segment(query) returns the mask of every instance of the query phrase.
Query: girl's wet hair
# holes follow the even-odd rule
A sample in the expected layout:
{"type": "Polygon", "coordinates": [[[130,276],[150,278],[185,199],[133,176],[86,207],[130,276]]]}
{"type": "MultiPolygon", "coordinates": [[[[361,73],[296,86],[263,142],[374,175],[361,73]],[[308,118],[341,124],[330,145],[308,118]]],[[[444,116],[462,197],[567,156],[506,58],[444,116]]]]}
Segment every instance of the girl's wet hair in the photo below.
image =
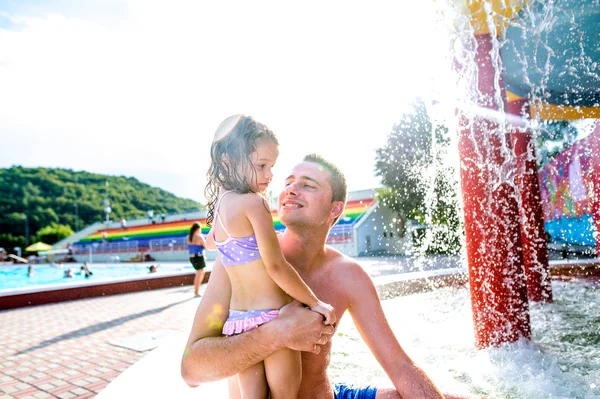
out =
{"type": "Polygon", "coordinates": [[[256,149],[257,140],[265,138],[278,145],[278,141],[274,133],[266,126],[250,116],[242,115],[235,115],[225,119],[217,128],[211,148],[211,163],[207,175],[207,184],[205,190],[205,196],[208,201],[207,207],[208,211],[206,221],[207,226],[211,226],[214,216],[215,207],[220,189],[236,192],[242,194],[254,192],[246,178],[239,172],[249,168],[253,174],[253,180],[257,177],[250,156],[256,149]]]}

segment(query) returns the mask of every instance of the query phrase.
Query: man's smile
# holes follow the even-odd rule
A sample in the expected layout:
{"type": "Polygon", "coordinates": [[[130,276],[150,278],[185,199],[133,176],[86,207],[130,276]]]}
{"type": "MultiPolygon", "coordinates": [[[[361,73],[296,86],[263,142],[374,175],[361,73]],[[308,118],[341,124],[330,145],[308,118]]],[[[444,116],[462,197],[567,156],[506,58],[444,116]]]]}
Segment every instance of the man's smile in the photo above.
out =
{"type": "Polygon", "coordinates": [[[298,209],[303,207],[304,206],[296,202],[287,200],[284,200],[282,203],[282,207],[286,209],[298,209]]]}

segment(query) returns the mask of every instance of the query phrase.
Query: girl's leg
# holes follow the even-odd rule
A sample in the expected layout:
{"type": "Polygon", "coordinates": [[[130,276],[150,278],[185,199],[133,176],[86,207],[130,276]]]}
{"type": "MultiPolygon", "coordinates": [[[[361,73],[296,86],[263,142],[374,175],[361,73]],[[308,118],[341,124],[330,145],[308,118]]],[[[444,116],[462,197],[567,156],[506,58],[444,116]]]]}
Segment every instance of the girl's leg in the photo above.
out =
{"type": "MultiPolygon", "coordinates": [[[[265,377],[265,370],[264,363],[260,362],[246,369],[238,374],[239,384],[242,399],[267,399],[268,391],[267,381],[265,377]]],[[[229,384],[230,388],[231,390],[231,384],[229,384]]]]}
{"type": "Polygon", "coordinates": [[[302,377],[302,368],[300,352],[293,351],[286,348],[278,351],[264,360],[267,380],[271,395],[271,399],[282,399],[297,398],[302,377]]]}

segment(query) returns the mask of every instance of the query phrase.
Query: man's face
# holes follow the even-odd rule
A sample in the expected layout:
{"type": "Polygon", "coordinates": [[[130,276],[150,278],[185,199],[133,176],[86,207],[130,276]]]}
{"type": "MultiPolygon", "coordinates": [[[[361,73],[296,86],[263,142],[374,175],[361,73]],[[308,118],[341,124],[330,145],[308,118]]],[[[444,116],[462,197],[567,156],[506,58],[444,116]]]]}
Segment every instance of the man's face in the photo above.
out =
{"type": "Polygon", "coordinates": [[[329,182],[330,172],[317,163],[309,162],[302,162],[295,167],[285,181],[285,188],[279,196],[278,213],[281,221],[286,227],[297,226],[318,226],[326,224],[330,227],[341,202],[332,203],[332,190],[329,182]]]}

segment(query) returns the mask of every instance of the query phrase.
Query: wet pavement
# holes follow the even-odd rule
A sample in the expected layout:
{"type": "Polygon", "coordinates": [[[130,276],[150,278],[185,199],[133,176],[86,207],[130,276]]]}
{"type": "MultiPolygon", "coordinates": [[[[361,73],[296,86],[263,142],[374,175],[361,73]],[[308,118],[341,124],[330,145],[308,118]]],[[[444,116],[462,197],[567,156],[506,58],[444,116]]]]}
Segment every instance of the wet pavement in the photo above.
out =
{"type": "MultiPolygon", "coordinates": [[[[86,299],[0,311],[0,398],[88,398],[94,396],[126,369],[150,352],[131,349],[137,347],[141,350],[148,347],[148,340],[159,339],[161,334],[188,333],[200,298],[193,298],[193,286],[187,286],[86,299]],[[138,337],[155,333],[153,337],[138,337]]],[[[362,258],[358,260],[372,278],[406,273],[462,267],[463,262],[460,257],[434,256],[421,260],[403,257],[362,258]]]]}

